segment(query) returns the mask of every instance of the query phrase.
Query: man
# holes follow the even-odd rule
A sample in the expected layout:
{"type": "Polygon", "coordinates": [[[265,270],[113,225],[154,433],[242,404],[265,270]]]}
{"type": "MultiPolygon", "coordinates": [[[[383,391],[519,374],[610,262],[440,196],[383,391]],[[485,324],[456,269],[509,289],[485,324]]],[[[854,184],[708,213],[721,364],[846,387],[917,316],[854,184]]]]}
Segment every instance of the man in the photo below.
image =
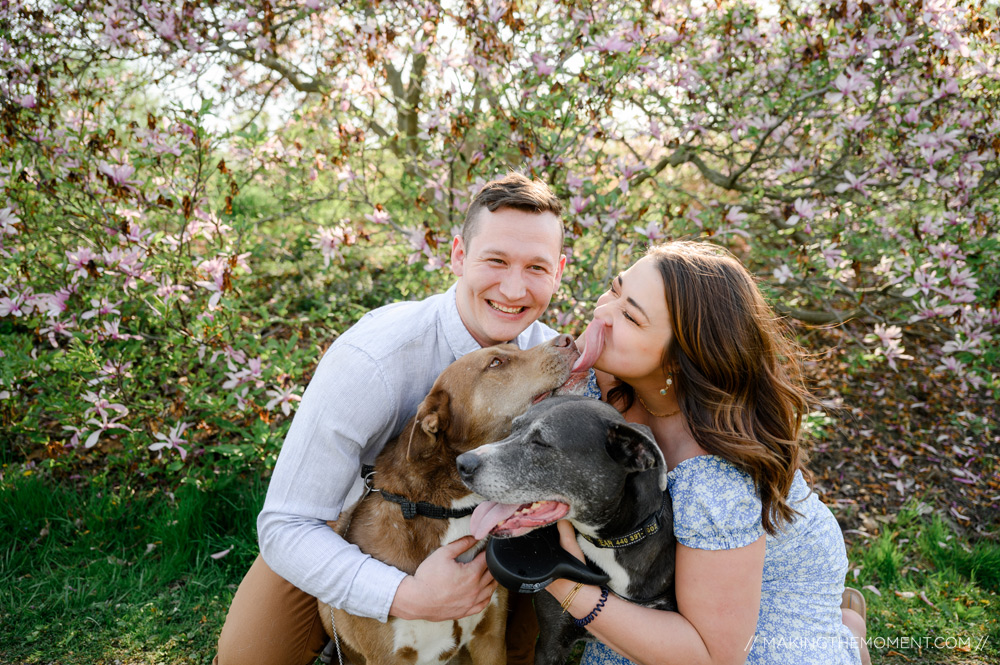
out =
{"type": "MultiPolygon", "coordinates": [[[[385,620],[389,616],[437,621],[457,619],[485,609],[496,583],[488,573],[483,553],[466,565],[454,558],[473,544],[471,536],[436,550],[411,576],[371,558],[333,532],[325,522],[337,519],[364,463],[372,463],[384,444],[397,435],[430,389],[438,374],[458,357],[477,348],[512,341],[526,349],[553,337],[556,333],[537,321],[558,288],[565,262],[562,247],[561,203],[546,185],[515,173],[487,184],[469,207],[461,234],[452,240],[451,263],[457,281],[449,290],[419,302],[395,303],[369,313],[336,340],[322,359],[302,399],[279,456],[258,522],[260,555],[238,589],[220,637],[217,663],[310,664],[327,640],[316,609],[316,598],[353,614],[385,620]]],[[[516,646],[511,649],[511,661],[518,660],[516,646]]]]}

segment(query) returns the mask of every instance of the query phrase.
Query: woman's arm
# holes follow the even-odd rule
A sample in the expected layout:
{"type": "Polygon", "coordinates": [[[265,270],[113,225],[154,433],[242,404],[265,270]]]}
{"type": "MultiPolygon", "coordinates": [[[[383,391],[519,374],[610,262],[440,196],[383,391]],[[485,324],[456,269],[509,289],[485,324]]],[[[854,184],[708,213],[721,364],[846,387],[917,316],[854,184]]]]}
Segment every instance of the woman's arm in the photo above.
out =
{"type": "MultiPolygon", "coordinates": [[[[766,538],[762,537],[748,546],[726,550],[699,550],[678,544],[676,558],[676,590],[679,612],[675,613],[638,606],[610,595],[605,606],[586,628],[598,639],[635,662],[644,665],[727,665],[744,663],[751,647],[759,613],[766,538]]],[[[581,588],[568,610],[574,617],[581,618],[590,613],[599,600],[600,590],[593,586],[581,588]]],[[[569,580],[557,580],[546,589],[561,602],[575,585],[569,580]]],[[[567,550],[582,558],[573,533],[567,541],[566,532],[573,529],[568,523],[560,523],[561,540],[567,550]]]]}

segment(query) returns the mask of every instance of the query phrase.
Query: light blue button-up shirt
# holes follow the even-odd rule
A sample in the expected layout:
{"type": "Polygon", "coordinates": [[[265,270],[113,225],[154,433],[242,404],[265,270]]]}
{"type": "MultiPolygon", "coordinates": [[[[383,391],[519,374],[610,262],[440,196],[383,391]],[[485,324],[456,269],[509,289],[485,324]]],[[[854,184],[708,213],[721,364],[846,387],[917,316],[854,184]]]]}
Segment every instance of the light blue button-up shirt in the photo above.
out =
{"type": "MultiPolygon", "coordinates": [[[[368,313],[333,343],[321,360],[303,396],[277,461],[257,524],[261,555],[272,570],[304,591],[351,614],[386,620],[397,588],[406,574],[365,554],[333,532],[325,522],[336,519],[359,485],[360,464],[373,462],[385,444],[402,430],[445,367],[461,356],[480,347],[461,321],[456,304],[456,287],[422,301],[391,304],[368,313]]],[[[536,321],[515,340],[523,350],[553,337],[557,332],[536,321]]]]}

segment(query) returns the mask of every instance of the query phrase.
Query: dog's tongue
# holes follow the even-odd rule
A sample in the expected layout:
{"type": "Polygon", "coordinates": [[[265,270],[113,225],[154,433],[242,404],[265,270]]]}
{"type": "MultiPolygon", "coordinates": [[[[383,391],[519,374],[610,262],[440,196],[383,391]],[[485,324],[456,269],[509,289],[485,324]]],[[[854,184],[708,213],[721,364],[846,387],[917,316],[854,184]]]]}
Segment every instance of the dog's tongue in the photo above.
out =
{"type": "Polygon", "coordinates": [[[512,516],[522,504],[501,504],[490,501],[485,501],[477,506],[472,515],[470,526],[472,534],[476,539],[482,539],[498,524],[512,516]]]}
{"type": "Polygon", "coordinates": [[[604,346],[604,325],[596,320],[592,320],[586,329],[583,337],[585,346],[580,356],[572,367],[572,372],[579,372],[589,370],[600,355],[604,346]]]}

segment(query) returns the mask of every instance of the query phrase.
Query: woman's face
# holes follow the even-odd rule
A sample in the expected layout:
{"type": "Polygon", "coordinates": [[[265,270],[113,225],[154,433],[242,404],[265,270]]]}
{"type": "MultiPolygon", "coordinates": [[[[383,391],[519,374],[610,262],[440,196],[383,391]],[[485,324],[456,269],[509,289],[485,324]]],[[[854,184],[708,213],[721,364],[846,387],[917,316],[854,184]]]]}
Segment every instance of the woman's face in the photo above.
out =
{"type": "Polygon", "coordinates": [[[661,360],[665,349],[672,339],[672,330],[669,319],[662,278],[653,257],[644,257],[613,280],[609,290],[598,299],[594,315],[594,324],[603,324],[604,344],[601,353],[595,362],[594,367],[617,377],[636,387],[645,382],[659,384],[664,380],[661,360]]]}

